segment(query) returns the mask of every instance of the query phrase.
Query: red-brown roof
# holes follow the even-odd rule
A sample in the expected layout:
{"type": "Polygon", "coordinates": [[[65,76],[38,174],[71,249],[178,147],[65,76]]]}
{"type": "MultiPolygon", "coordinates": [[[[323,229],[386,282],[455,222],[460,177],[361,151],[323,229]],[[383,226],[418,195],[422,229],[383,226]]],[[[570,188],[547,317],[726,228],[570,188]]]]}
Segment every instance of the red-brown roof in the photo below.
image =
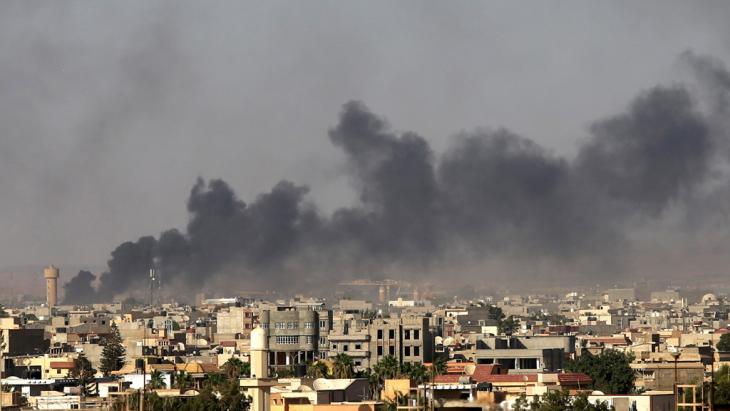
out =
{"type": "Polygon", "coordinates": [[[62,362],[60,361],[53,361],[51,362],[50,363],[50,367],[53,369],[74,369],[75,367],[75,363],[71,361],[66,361],[62,362]]]}
{"type": "Polygon", "coordinates": [[[561,385],[576,385],[581,384],[588,385],[592,383],[592,379],[587,375],[583,373],[562,373],[558,375],[558,380],[561,385]]]}
{"type": "Polygon", "coordinates": [[[475,367],[474,371],[471,376],[473,380],[477,383],[484,382],[488,379],[490,375],[500,374],[500,366],[497,364],[480,364],[475,367]]]}
{"type": "Polygon", "coordinates": [[[223,347],[236,347],[236,342],[234,341],[221,341],[220,345],[223,347]]]}
{"type": "Polygon", "coordinates": [[[460,374],[464,372],[465,367],[468,365],[474,365],[474,363],[472,362],[453,362],[451,361],[446,363],[446,369],[447,373],[452,374],[457,373],[455,374],[460,374]]]}

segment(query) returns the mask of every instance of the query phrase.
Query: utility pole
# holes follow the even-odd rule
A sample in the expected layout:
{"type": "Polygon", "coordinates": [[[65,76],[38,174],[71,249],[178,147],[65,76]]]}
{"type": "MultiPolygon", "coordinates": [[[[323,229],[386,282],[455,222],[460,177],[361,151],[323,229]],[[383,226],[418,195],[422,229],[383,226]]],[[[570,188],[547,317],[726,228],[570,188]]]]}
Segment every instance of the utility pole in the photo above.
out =
{"type": "Polygon", "coordinates": [[[674,360],[674,388],[675,400],[675,404],[679,404],[679,400],[678,395],[679,395],[678,388],[678,378],[677,361],[681,354],[680,351],[675,349],[675,350],[670,352],[670,353],[674,360]]]}
{"type": "Polygon", "coordinates": [[[714,330],[711,336],[711,380],[710,384],[709,403],[709,410],[712,411],[714,410],[714,389],[715,357],[714,330]]]}
{"type": "Polygon", "coordinates": [[[4,364],[4,352],[5,346],[4,334],[4,330],[0,329],[0,367],[2,367],[0,370],[0,411],[2,411],[4,396],[3,388],[2,383],[2,379],[4,376],[5,367],[4,364]]]}
{"type": "Polygon", "coordinates": [[[142,389],[140,393],[140,405],[139,410],[144,411],[144,406],[146,383],[146,369],[145,352],[144,352],[147,333],[147,321],[148,320],[144,319],[143,326],[143,339],[141,347],[142,360],[143,380],[143,384],[142,389]]]}

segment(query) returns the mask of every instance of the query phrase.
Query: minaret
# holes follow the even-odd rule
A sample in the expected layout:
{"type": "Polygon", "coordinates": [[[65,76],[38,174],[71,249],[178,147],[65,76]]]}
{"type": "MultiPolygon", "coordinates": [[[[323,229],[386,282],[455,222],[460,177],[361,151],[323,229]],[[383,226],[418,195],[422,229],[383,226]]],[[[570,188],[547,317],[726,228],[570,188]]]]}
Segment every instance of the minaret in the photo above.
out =
{"type": "Polygon", "coordinates": [[[251,378],[268,378],[268,340],[266,331],[258,325],[256,328],[251,331],[250,338],[250,350],[251,378]]]}
{"type": "Polygon", "coordinates": [[[270,404],[270,391],[271,387],[277,385],[277,380],[273,378],[269,378],[268,361],[268,340],[267,331],[258,326],[251,331],[250,340],[250,354],[251,378],[242,378],[239,385],[251,396],[252,400],[250,411],[268,411],[271,409],[270,404]]]}
{"type": "Polygon", "coordinates": [[[57,302],[57,282],[60,274],[60,270],[56,267],[51,265],[44,269],[44,277],[46,281],[47,300],[47,304],[49,308],[56,306],[57,302]]]}

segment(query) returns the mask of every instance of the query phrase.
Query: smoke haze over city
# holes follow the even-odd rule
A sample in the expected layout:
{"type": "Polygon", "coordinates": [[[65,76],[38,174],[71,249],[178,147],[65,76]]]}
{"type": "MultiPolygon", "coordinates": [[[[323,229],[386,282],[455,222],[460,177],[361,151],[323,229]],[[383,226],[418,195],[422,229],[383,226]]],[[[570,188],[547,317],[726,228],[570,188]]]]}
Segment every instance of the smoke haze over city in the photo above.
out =
{"type": "Polygon", "coordinates": [[[189,297],[201,289],[231,284],[232,289],[307,289],[351,278],[391,278],[453,285],[510,278],[515,284],[556,280],[590,284],[658,277],[726,275],[728,247],[730,50],[725,3],[684,4],[663,2],[598,4],[567,2],[526,6],[504,2],[423,6],[416,3],[342,5],[269,3],[261,5],[137,2],[129,6],[74,3],[7,2],[0,6],[0,41],[7,52],[0,55],[1,191],[0,266],[83,265],[90,270],[65,274],[67,299],[82,302],[134,294],[145,286],[149,267],[156,266],[167,286],[189,297]]]}

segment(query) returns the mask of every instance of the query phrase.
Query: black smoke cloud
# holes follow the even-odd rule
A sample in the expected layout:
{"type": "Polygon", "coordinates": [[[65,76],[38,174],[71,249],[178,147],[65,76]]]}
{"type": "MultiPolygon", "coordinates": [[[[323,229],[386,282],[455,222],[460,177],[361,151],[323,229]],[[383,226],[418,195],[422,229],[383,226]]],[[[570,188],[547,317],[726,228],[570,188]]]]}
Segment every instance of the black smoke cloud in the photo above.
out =
{"type": "Polygon", "coordinates": [[[67,303],[84,304],[90,303],[95,301],[95,296],[96,292],[92,285],[92,283],[96,280],[96,276],[88,271],[80,270],[77,275],[64,285],[65,294],[64,298],[67,303]]]}
{"type": "MultiPolygon", "coordinates": [[[[348,275],[379,275],[392,266],[413,277],[428,272],[429,265],[440,261],[477,262],[506,255],[526,259],[544,258],[562,262],[587,258],[595,262],[619,256],[630,243],[626,232],[646,222],[660,221],[668,209],[682,206],[704,188],[718,160],[712,155],[724,136],[718,136],[717,116],[703,111],[690,91],[684,86],[656,87],[639,94],[622,113],[594,122],[573,159],[558,157],[535,142],[505,129],[482,129],[457,135],[452,146],[437,157],[423,137],[411,132],[398,133],[362,103],[354,101],[344,104],[337,124],[329,130],[330,141],[344,152],[349,176],[360,200],[357,206],[338,209],[330,215],[322,215],[308,199],[308,189],[285,180],[247,205],[223,180],[196,181],[186,205],[191,218],[185,232],[174,230],[122,244],[112,252],[108,272],[101,275],[97,298],[106,299],[129,292],[144,283],[148,269],[155,265],[169,284],[176,284],[188,296],[216,278],[225,278],[228,283],[294,289],[310,284],[332,283],[348,275]]],[[[692,55],[683,55],[696,66],[700,77],[723,82],[724,67],[692,55]]],[[[69,296],[79,295],[73,288],[88,290],[92,278],[85,274],[68,283],[69,296]]],[[[716,92],[715,107],[725,103],[716,92]]]]}

